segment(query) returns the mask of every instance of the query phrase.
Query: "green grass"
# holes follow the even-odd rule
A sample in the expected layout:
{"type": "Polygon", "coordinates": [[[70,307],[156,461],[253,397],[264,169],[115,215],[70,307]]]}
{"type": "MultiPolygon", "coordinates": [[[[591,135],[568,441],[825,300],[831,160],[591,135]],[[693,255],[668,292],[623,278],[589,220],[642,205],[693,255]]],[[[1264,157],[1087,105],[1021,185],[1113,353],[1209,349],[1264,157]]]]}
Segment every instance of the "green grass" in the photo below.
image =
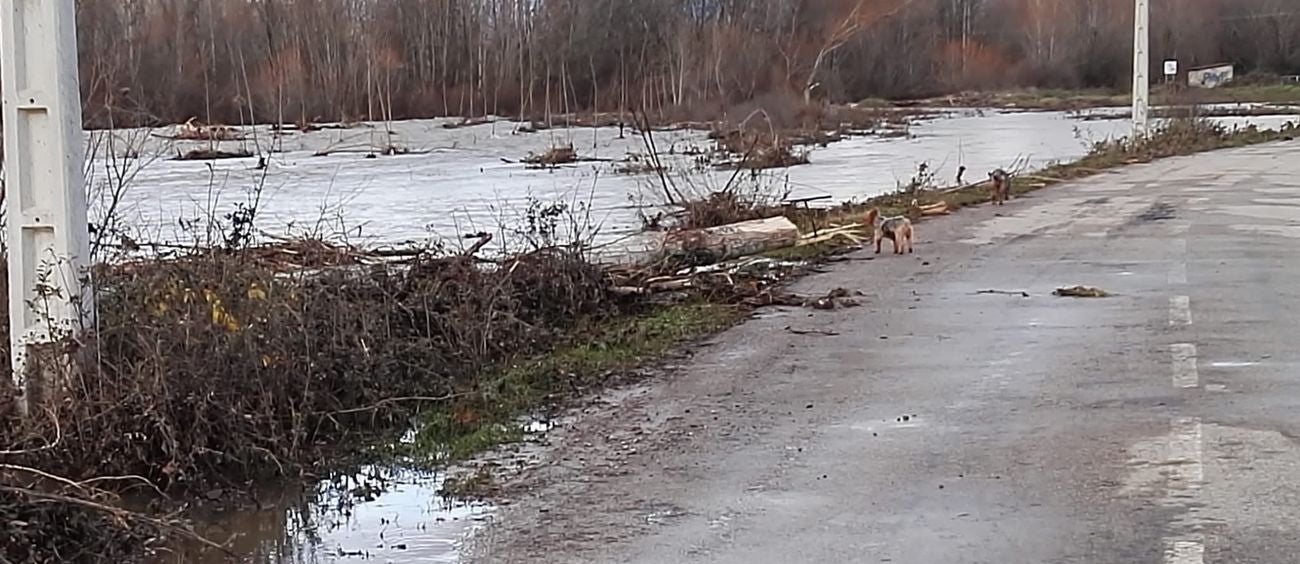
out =
{"type": "Polygon", "coordinates": [[[746,311],[737,307],[705,303],[691,303],[657,307],[644,313],[595,323],[573,336],[571,344],[546,355],[518,360],[487,372],[477,392],[458,402],[429,413],[418,423],[414,441],[393,447],[393,453],[414,464],[437,465],[464,460],[492,448],[521,440],[524,434],[520,419],[580,395],[587,390],[617,382],[630,370],[654,361],[694,340],[729,327],[741,319],[746,311]]]}

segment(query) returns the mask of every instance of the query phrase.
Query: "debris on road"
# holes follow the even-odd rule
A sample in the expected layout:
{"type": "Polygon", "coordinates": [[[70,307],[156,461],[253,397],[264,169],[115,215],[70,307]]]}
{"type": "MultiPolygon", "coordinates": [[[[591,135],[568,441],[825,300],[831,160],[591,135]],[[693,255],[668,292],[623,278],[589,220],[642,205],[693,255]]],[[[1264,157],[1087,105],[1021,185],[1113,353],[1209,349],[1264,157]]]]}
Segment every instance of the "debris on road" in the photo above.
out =
{"type": "Polygon", "coordinates": [[[829,336],[838,336],[841,334],[833,331],[819,330],[812,330],[796,329],[788,325],[785,330],[793,334],[798,335],[829,336]]]}
{"type": "Polygon", "coordinates": [[[1108,292],[1098,288],[1086,286],[1075,286],[1071,287],[1064,287],[1056,289],[1052,294],[1059,297],[1092,298],[1103,298],[1111,296],[1108,292]]]}
{"type": "Polygon", "coordinates": [[[1012,291],[989,289],[981,290],[976,292],[977,295],[986,295],[990,294],[1016,296],[1027,298],[1031,296],[1027,291],[1012,291]]]}
{"type": "Polygon", "coordinates": [[[804,235],[797,243],[797,246],[807,246],[831,241],[838,238],[843,238],[848,240],[854,244],[861,244],[870,234],[864,234],[867,228],[859,224],[851,224],[844,226],[838,227],[828,230],[824,230],[817,234],[804,235]]]}
{"type": "Polygon", "coordinates": [[[916,208],[919,214],[919,216],[924,217],[944,215],[949,215],[953,211],[951,206],[945,201],[940,201],[933,204],[920,206],[916,208]]]}

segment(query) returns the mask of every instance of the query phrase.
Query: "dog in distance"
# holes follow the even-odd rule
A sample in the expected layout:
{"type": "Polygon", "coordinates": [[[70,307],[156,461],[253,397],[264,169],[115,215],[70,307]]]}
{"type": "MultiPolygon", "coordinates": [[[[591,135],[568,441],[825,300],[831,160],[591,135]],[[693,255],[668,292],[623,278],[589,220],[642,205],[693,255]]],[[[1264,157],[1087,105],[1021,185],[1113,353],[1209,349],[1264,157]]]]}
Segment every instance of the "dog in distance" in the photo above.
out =
{"type": "Polygon", "coordinates": [[[994,205],[1004,205],[1004,202],[1010,197],[1011,179],[1010,174],[1000,168],[988,173],[991,184],[994,205]]]}
{"type": "Polygon", "coordinates": [[[880,212],[878,208],[873,208],[865,214],[865,224],[873,228],[873,242],[876,254],[880,254],[882,245],[884,239],[888,239],[892,242],[894,254],[913,253],[913,246],[914,230],[911,220],[904,216],[897,216],[884,218],[880,217],[880,212]]]}

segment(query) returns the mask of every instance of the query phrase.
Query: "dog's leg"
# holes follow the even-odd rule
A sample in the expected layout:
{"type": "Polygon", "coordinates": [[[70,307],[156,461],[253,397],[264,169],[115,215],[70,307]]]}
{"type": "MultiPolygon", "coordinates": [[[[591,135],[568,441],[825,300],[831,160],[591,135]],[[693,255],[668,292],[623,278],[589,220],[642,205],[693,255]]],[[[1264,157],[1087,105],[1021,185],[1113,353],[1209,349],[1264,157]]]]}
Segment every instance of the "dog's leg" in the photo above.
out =
{"type": "Polygon", "coordinates": [[[877,230],[873,237],[874,239],[875,250],[875,254],[880,254],[883,241],[883,238],[880,232],[877,230]]]}

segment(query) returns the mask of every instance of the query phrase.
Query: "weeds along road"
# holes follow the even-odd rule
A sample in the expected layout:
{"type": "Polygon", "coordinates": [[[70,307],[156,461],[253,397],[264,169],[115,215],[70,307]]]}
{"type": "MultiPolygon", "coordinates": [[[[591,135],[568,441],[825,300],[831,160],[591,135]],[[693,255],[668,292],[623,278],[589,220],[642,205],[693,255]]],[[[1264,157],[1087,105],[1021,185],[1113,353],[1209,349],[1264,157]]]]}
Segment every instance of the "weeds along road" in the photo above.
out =
{"type": "Polygon", "coordinates": [[[521,476],[526,487],[470,547],[481,562],[614,563],[936,563],[1295,562],[1300,543],[1292,525],[1300,518],[1300,350],[1300,159],[1295,142],[1160,161],[1048,189],[998,208],[987,206],[919,225],[916,256],[857,254],[796,288],[813,294],[841,286],[866,292],[864,307],[827,312],[773,308],[708,343],[689,360],[639,388],[609,394],[554,438],[545,463],[521,476]],[[1077,284],[1097,286],[1116,294],[1104,299],[1057,298],[1054,288],[1077,284]],[[797,335],[785,328],[833,332],[836,336],[797,335]],[[981,294],[982,290],[1026,291],[1031,295],[981,294]]]}

